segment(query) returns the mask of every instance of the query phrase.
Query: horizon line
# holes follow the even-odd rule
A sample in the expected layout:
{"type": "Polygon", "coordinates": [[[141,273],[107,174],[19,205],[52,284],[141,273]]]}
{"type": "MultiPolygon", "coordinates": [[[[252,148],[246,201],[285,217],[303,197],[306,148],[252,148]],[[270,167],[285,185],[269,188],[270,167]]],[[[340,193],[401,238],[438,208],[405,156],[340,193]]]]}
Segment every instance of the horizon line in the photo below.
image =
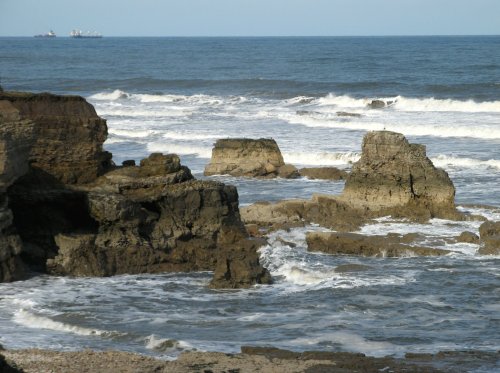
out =
{"type": "MultiPolygon", "coordinates": [[[[161,37],[170,38],[299,38],[340,37],[338,38],[345,37],[463,37],[486,36],[500,36],[500,34],[377,34],[375,35],[106,35],[108,36],[102,35],[102,37],[113,38],[163,38],[161,37]]],[[[0,38],[10,38],[8,37],[17,38],[32,38],[36,35],[0,35],[0,38]]],[[[70,35],[55,36],[59,38],[72,38],[70,35]]]]}

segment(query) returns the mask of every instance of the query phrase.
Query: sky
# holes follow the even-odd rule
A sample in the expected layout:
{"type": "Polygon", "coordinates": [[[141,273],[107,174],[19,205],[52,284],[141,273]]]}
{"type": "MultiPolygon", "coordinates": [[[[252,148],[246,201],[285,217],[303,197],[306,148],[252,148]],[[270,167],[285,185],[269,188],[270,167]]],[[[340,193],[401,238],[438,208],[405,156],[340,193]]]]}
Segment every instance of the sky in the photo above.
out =
{"type": "Polygon", "coordinates": [[[58,36],[67,36],[72,29],[97,31],[106,36],[359,36],[392,35],[500,35],[500,0],[75,0],[0,0],[0,36],[30,36],[54,30],[58,36]]]}

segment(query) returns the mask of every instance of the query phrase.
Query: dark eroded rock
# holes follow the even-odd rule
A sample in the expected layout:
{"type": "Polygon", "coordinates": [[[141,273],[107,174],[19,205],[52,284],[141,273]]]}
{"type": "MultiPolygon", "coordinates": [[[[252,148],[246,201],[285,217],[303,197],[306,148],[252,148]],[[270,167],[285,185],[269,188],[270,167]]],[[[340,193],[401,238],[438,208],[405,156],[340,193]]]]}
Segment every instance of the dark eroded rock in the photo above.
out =
{"type": "Polygon", "coordinates": [[[500,221],[495,222],[491,221],[486,221],[481,225],[479,229],[481,245],[480,249],[478,251],[479,254],[488,255],[500,255],[500,221]]]}
{"type": "Polygon", "coordinates": [[[443,250],[426,247],[416,246],[412,246],[401,243],[405,238],[394,235],[388,236],[368,236],[352,233],[326,232],[310,232],[306,234],[306,239],[309,251],[319,251],[332,254],[384,257],[400,257],[423,256],[440,256],[448,254],[449,250],[443,250]]]}
{"type": "Polygon", "coordinates": [[[309,167],[307,168],[302,168],[299,170],[300,176],[306,177],[310,179],[338,180],[343,180],[347,177],[348,173],[335,167],[309,167]]]}

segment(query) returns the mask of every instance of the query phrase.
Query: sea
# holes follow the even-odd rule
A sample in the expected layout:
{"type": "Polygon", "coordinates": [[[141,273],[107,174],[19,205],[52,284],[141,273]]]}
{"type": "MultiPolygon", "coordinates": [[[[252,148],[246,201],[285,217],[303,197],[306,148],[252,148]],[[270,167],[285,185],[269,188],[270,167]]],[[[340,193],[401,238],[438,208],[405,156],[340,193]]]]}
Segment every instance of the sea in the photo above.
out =
{"type": "MultiPolygon", "coordinates": [[[[333,166],[348,170],[360,157],[362,138],[369,131],[386,129],[404,134],[411,142],[424,144],[434,165],[447,171],[455,186],[458,209],[500,221],[500,36],[441,37],[119,38],[86,39],[0,38],[0,83],[4,89],[84,96],[108,122],[109,136],[103,147],[112,153],[116,165],[129,158],[138,161],[152,152],[177,153],[197,178],[220,181],[237,186],[241,206],[264,200],[269,201],[311,197],[313,193],[341,194],[344,181],[292,180],[263,180],[223,176],[203,177],[215,140],[228,137],[275,138],[287,163],[299,166],[333,166]],[[368,105],[375,98],[390,103],[384,109],[370,109],[368,105]],[[339,111],[357,115],[338,116],[339,111]]],[[[420,232],[426,245],[453,251],[439,258],[368,258],[308,253],[305,242],[305,232],[326,230],[315,225],[269,234],[269,243],[260,250],[261,262],[269,269],[276,283],[270,286],[256,286],[247,290],[209,290],[210,272],[126,275],[103,278],[79,278],[38,275],[24,281],[0,284],[0,343],[8,348],[36,347],[62,350],[117,349],[174,360],[183,350],[238,352],[242,345],[273,346],[297,351],[314,350],[360,352],[372,356],[402,356],[408,352],[435,353],[439,351],[498,351],[500,347],[500,257],[477,255],[478,245],[452,241],[463,231],[477,232],[481,222],[434,219],[424,225],[383,217],[359,230],[366,235],[420,232]],[[334,270],[341,264],[364,264],[366,271],[341,273],[334,270]]],[[[491,371],[492,367],[475,367],[476,371],[491,371]]]]}

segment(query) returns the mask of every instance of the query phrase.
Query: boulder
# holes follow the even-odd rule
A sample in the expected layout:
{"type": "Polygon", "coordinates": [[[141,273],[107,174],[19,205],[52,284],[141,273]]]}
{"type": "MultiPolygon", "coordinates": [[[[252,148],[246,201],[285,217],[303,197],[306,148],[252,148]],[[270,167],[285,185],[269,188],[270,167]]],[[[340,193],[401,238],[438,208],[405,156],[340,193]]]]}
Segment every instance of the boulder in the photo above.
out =
{"type": "Polygon", "coordinates": [[[205,168],[204,173],[206,176],[215,175],[224,175],[251,177],[263,177],[270,178],[274,177],[293,178],[300,177],[295,167],[290,165],[285,165],[281,152],[275,140],[271,139],[220,139],[216,143],[212,151],[212,155],[210,163],[205,168]]]}
{"type": "Polygon", "coordinates": [[[348,173],[335,167],[311,167],[309,168],[301,168],[299,171],[300,176],[306,177],[310,179],[337,180],[343,180],[347,177],[348,173]]]}
{"type": "Polygon", "coordinates": [[[478,251],[479,254],[488,255],[500,255],[500,221],[495,222],[491,221],[486,221],[481,225],[479,229],[481,246],[478,251]]]}
{"type": "Polygon", "coordinates": [[[387,107],[392,105],[396,102],[394,101],[385,101],[377,99],[373,100],[367,105],[370,109],[379,109],[387,107]]]}
{"type": "Polygon", "coordinates": [[[440,256],[448,254],[451,251],[419,246],[412,246],[401,243],[407,240],[402,236],[395,235],[385,236],[369,236],[352,233],[326,232],[310,232],[306,234],[306,240],[308,247],[308,251],[317,252],[317,251],[339,255],[349,255],[379,257],[400,257],[423,256],[440,256]]]}
{"type": "Polygon", "coordinates": [[[479,236],[476,234],[472,232],[468,231],[463,231],[457,238],[457,242],[466,243],[476,244],[479,243],[479,236]]]}

